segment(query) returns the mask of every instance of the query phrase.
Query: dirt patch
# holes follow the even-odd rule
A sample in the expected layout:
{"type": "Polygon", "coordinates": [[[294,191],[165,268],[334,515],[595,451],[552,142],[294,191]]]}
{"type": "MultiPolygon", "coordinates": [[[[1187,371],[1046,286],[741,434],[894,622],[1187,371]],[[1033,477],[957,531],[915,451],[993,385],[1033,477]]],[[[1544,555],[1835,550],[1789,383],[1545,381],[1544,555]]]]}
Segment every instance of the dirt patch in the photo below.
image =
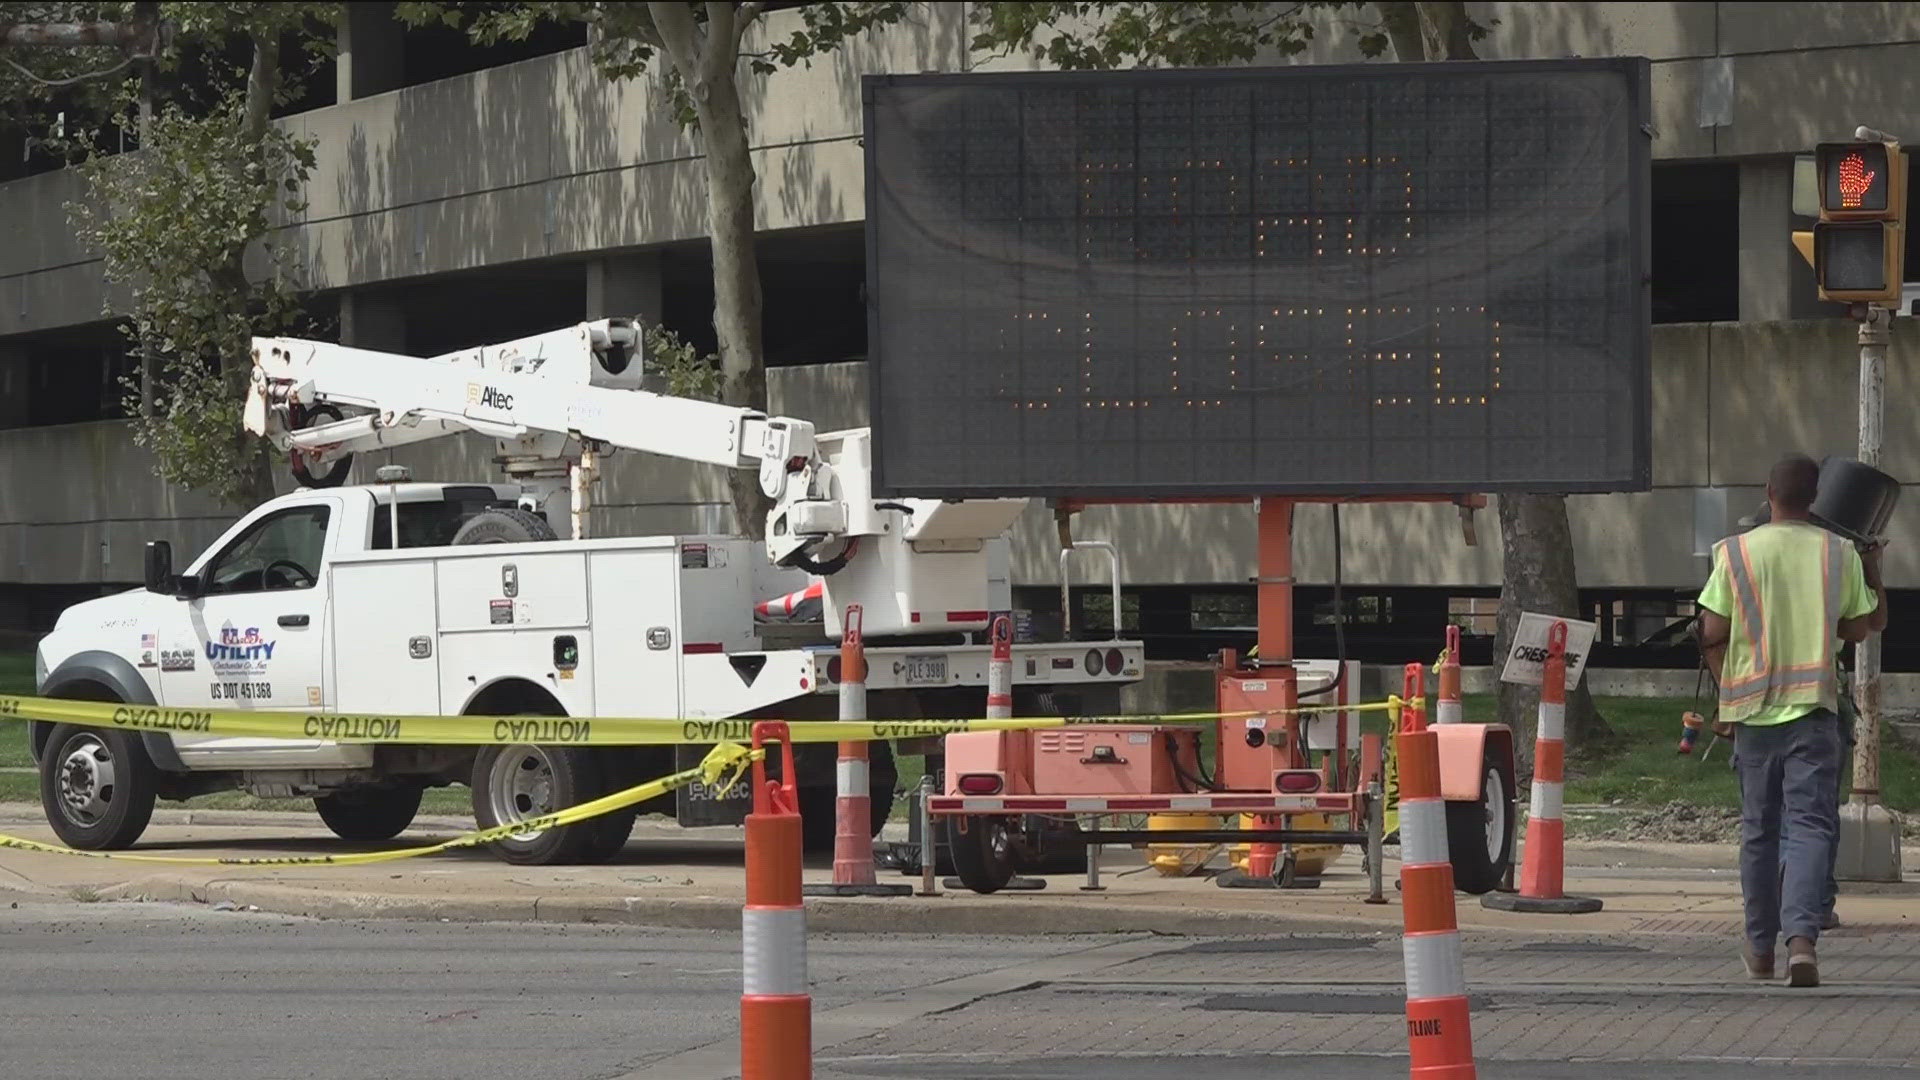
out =
{"type": "Polygon", "coordinates": [[[1739,841],[1739,812],[1730,808],[1707,807],[1680,801],[1674,801],[1658,807],[1566,807],[1565,814],[1567,835],[1584,839],[1631,842],[1732,843],[1739,841]]]}

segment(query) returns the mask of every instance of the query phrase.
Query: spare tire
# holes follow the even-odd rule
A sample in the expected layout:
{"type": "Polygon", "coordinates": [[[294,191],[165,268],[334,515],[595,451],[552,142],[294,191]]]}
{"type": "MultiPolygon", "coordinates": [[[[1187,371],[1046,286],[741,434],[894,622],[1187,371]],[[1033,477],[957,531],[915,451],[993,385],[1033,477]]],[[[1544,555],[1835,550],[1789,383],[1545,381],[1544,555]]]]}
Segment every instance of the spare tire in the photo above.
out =
{"type": "Polygon", "coordinates": [[[516,508],[496,508],[483,511],[470,519],[457,531],[452,541],[455,546],[482,544],[504,544],[549,541],[557,539],[557,535],[544,517],[516,508]]]}

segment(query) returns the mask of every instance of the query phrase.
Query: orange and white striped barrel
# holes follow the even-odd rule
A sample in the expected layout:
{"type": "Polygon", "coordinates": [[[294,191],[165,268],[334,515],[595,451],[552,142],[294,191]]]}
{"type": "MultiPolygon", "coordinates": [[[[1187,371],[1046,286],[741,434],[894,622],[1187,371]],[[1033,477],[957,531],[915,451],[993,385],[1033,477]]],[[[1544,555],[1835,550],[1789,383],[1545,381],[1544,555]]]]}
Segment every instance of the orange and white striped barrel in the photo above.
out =
{"type": "Polygon", "coordinates": [[[985,716],[989,719],[1006,719],[1012,717],[1013,704],[1012,689],[1012,629],[1010,617],[1002,615],[995,618],[991,628],[992,651],[988,671],[988,692],[985,716]]]}
{"type": "Polygon", "coordinates": [[[775,599],[757,604],[755,608],[756,613],[763,618],[792,618],[807,601],[819,601],[824,595],[824,583],[816,581],[804,588],[775,599]]]}
{"type": "Polygon", "coordinates": [[[1473,1080],[1476,1076],[1467,996],[1442,795],[1437,734],[1427,729],[1420,693],[1425,681],[1421,664],[1406,667],[1404,686],[1408,702],[1396,740],[1400,764],[1403,934],[1407,1024],[1412,1080],[1473,1080]]]}
{"type": "MultiPolygon", "coordinates": [[[[836,774],[837,797],[833,879],[836,884],[871,884],[875,881],[870,823],[870,786],[868,745],[865,741],[839,741],[836,774]]],[[[839,687],[839,719],[843,721],[863,721],[867,719],[867,669],[862,632],[862,607],[849,604],[843,620],[843,637],[841,649],[842,675],[839,687]]]]}
{"type": "Polygon", "coordinates": [[[1562,897],[1564,884],[1564,828],[1563,815],[1566,664],[1564,655],[1567,638],[1566,623],[1556,621],[1549,631],[1548,656],[1543,666],[1529,819],[1525,836],[1520,896],[1553,899],[1562,897]]]}
{"type": "Polygon", "coordinates": [[[1565,713],[1567,676],[1565,654],[1568,632],[1565,622],[1555,621],[1548,632],[1548,656],[1543,665],[1529,816],[1525,826],[1519,888],[1515,894],[1489,893],[1482,897],[1483,908],[1530,913],[1579,914],[1602,910],[1603,902],[1596,898],[1568,896],[1564,892],[1565,834],[1563,817],[1565,713]]]}
{"type": "Polygon", "coordinates": [[[1434,722],[1440,724],[1460,723],[1463,719],[1461,695],[1461,632],[1459,626],[1449,625],[1446,631],[1446,647],[1444,656],[1438,668],[1438,698],[1434,715],[1434,722]]]}
{"type": "Polygon", "coordinates": [[[811,1003],[806,954],[806,933],[802,891],[802,839],[791,737],[786,723],[762,720],[752,728],[752,742],[756,750],[777,739],[782,753],[782,780],[768,781],[763,759],[753,762],[753,808],[745,818],[746,900],[742,917],[743,991],[741,1001],[741,1080],[811,1080],[811,1003]]]}

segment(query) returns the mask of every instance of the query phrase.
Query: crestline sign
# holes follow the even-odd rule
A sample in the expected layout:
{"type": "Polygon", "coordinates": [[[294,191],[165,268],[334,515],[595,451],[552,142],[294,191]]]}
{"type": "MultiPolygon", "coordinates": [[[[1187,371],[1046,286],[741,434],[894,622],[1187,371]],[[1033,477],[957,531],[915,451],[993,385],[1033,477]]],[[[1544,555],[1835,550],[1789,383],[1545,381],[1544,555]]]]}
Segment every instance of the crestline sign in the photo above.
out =
{"type": "Polygon", "coordinates": [[[1549,632],[1555,623],[1564,623],[1567,628],[1567,641],[1565,649],[1566,683],[1568,690],[1579,685],[1597,630],[1597,624],[1530,612],[1522,614],[1520,623],[1508,650],[1500,681],[1524,685],[1539,686],[1542,682],[1544,664],[1549,654],[1549,632]]]}

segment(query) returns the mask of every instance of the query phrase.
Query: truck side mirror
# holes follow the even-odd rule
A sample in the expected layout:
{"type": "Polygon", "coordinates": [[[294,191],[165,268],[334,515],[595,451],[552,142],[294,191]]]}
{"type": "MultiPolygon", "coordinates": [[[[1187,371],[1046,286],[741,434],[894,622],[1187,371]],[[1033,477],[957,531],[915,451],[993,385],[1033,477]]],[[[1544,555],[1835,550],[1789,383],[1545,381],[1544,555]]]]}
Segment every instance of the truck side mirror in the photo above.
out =
{"type": "Polygon", "coordinates": [[[147,591],[172,596],[175,592],[175,582],[172,570],[171,545],[166,541],[150,541],[145,545],[144,562],[144,583],[147,591]]]}

